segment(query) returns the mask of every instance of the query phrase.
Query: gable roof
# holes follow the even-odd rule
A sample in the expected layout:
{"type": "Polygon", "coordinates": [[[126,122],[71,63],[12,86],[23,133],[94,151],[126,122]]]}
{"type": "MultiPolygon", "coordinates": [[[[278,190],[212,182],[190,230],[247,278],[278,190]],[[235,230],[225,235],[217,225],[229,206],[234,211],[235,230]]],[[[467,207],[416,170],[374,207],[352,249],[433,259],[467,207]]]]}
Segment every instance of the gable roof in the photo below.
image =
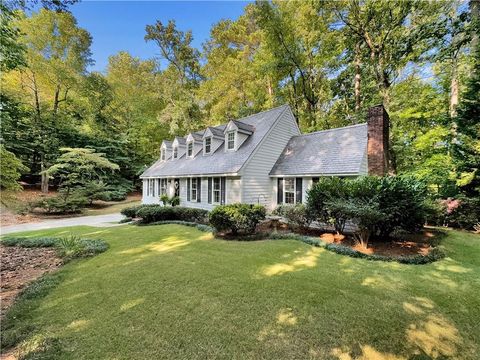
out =
{"type": "Polygon", "coordinates": [[[270,173],[271,176],[294,175],[354,175],[361,174],[361,165],[367,150],[367,124],[360,124],[339,128],[327,130],[292,137],[283,151],[270,173]]]}
{"type": "MultiPolygon", "coordinates": [[[[236,120],[239,123],[244,124],[247,129],[256,129],[235,152],[225,152],[224,143],[213,153],[205,156],[200,152],[192,159],[187,159],[185,155],[177,159],[156,162],[145,171],[140,177],[169,177],[180,176],[203,175],[226,174],[234,174],[238,172],[246,161],[250,158],[256,148],[264,137],[269,131],[283,112],[288,109],[288,105],[283,105],[278,107],[236,120]]],[[[212,128],[223,130],[227,125],[223,124],[212,128]]]]}

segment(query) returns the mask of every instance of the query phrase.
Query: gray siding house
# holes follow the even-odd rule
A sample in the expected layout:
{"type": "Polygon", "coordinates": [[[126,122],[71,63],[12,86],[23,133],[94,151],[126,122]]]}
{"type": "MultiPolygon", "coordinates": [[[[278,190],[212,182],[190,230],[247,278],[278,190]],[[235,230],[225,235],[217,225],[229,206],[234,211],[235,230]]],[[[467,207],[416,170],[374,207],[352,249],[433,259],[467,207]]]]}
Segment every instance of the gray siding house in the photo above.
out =
{"type": "Polygon", "coordinates": [[[388,116],[382,105],[369,109],[367,123],[305,134],[301,134],[293,113],[287,104],[279,107],[200,131],[190,133],[186,136],[163,141],[160,148],[160,158],[141,175],[143,182],[142,204],[160,204],[160,195],[179,196],[181,206],[210,209],[219,204],[241,203],[262,204],[270,210],[283,203],[301,203],[306,200],[307,190],[322,176],[354,177],[369,174],[382,175],[386,172],[388,163],[388,116]]]}

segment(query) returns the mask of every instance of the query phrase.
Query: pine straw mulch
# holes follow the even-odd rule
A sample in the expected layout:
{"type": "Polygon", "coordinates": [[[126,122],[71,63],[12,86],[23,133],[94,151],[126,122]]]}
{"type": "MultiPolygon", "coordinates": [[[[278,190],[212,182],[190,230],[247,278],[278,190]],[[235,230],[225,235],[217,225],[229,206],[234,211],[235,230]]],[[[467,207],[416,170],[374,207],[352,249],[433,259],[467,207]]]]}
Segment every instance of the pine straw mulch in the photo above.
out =
{"type": "Polygon", "coordinates": [[[22,290],[27,285],[44,274],[55,270],[62,265],[62,260],[57,256],[56,251],[52,248],[24,248],[15,246],[9,247],[0,245],[0,292],[1,306],[0,317],[3,318],[7,309],[11,306],[17,296],[22,290]]]}
{"type": "MultiPolygon", "coordinates": [[[[325,243],[337,243],[346,246],[363,253],[371,255],[375,254],[377,255],[398,257],[400,256],[419,255],[426,256],[438,243],[442,235],[441,232],[426,228],[420,232],[415,234],[406,234],[390,239],[370,239],[367,249],[357,244],[352,235],[347,235],[337,234],[319,229],[309,229],[303,232],[293,231],[287,224],[279,223],[276,227],[276,231],[285,233],[294,232],[313,237],[317,237],[325,243]]],[[[258,232],[270,232],[275,229],[275,224],[270,221],[262,222],[257,228],[258,232]]]]}

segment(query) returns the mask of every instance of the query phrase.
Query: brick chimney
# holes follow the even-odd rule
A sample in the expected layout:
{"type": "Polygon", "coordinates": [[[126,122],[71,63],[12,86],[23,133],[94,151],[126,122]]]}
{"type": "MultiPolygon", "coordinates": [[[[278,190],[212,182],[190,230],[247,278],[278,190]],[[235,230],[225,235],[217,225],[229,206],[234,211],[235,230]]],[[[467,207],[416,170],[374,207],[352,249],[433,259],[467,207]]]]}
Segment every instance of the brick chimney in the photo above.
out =
{"type": "Polygon", "coordinates": [[[368,137],[367,153],[368,159],[368,174],[373,175],[382,176],[388,173],[388,165],[389,161],[388,157],[389,149],[389,117],[383,105],[378,105],[368,109],[367,121],[368,137]]]}

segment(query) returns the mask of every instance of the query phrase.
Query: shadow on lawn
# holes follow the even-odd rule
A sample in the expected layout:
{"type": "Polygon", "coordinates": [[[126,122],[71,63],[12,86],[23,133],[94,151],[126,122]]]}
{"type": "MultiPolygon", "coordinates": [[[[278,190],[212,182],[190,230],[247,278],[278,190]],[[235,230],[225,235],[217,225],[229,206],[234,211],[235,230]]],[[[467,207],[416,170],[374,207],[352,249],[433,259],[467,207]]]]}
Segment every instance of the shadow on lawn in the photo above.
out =
{"type": "Polygon", "coordinates": [[[405,331],[405,350],[400,354],[396,354],[389,352],[384,352],[368,344],[362,344],[361,341],[355,346],[346,346],[336,347],[332,349],[330,354],[340,360],[412,360],[457,358],[460,354],[462,348],[463,342],[458,330],[454,324],[436,310],[436,306],[430,299],[421,297],[415,297],[408,301],[403,302],[403,309],[410,319],[409,323],[405,331]]]}

